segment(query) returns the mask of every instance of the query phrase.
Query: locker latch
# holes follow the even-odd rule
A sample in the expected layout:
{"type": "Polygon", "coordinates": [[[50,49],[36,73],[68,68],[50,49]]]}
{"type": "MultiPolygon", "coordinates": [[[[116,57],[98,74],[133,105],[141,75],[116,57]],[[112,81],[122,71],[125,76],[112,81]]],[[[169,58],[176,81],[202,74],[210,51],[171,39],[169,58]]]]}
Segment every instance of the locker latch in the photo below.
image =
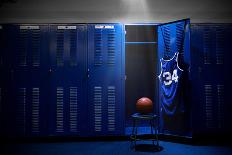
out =
{"type": "Polygon", "coordinates": [[[90,69],[88,67],[87,72],[87,78],[89,78],[89,73],[90,69]]]}

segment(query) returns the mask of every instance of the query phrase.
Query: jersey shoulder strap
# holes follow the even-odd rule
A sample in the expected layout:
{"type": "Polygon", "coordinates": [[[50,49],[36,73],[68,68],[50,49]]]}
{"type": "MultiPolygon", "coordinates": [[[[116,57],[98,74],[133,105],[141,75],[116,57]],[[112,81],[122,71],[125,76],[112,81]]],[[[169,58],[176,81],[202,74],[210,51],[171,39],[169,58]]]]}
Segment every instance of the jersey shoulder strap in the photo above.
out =
{"type": "Polygon", "coordinates": [[[178,69],[182,71],[185,71],[181,68],[180,67],[178,61],[179,56],[179,52],[176,53],[176,58],[175,58],[177,65],[178,69]]]}

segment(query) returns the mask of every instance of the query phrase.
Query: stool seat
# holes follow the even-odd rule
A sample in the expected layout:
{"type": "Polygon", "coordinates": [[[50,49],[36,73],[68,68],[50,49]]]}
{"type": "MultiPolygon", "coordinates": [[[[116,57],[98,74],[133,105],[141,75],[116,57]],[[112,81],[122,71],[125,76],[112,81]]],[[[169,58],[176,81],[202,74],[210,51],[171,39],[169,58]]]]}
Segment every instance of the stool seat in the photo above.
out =
{"type": "Polygon", "coordinates": [[[150,120],[155,119],[159,116],[157,115],[152,113],[146,114],[136,113],[131,115],[132,119],[137,119],[146,120],[150,120]]]}

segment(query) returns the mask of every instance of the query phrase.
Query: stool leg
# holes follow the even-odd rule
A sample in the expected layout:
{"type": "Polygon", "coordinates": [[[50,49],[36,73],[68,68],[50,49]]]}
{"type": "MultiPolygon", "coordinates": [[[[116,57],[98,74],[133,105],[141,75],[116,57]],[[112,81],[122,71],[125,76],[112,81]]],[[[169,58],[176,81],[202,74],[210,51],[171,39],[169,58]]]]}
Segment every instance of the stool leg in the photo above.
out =
{"type": "MultiPolygon", "coordinates": [[[[152,137],[154,136],[153,131],[154,127],[153,122],[154,121],[150,120],[151,132],[152,137]]],[[[154,145],[154,140],[152,138],[152,144],[154,145]]]]}
{"type": "Polygon", "coordinates": [[[133,122],[132,133],[130,137],[131,147],[132,145],[132,143],[134,143],[135,138],[134,140],[135,136],[135,120],[133,118],[133,122]]]}
{"type": "MultiPolygon", "coordinates": [[[[157,122],[155,129],[155,133],[157,144],[158,148],[159,146],[158,131],[159,127],[158,123],[157,122]]],[[[159,120],[158,119],[158,121],[159,121],[159,120]]]]}
{"type": "Polygon", "coordinates": [[[137,134],[137,129],[136,120],[135,122],[135,137],[134,142],[136,148],[136,146],[137,134]]]}
{"type": "Polygon", "coordinates": [[[153,136],[153,127],[152,120],[150,120],[151,133],[153,136]]]}

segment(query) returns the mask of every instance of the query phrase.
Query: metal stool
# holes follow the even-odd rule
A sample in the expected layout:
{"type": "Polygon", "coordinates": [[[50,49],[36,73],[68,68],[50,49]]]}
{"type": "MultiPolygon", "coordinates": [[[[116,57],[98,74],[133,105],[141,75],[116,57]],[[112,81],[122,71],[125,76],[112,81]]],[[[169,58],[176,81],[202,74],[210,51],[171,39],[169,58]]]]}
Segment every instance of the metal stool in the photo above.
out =
{"type": "Polygon", "coordinates": [[[158,116],[154,114],[146,114],[134,113],[136,114],[132,114],[131,117],[133,121],[133,125],[132,134],[130,136],[131,143],[134,142],[134,146],[136,146],[136,141],[143,140],[151,140],[153,145],[154,145],[154,141],[156,141],[156,146],[159,147],[158,132],[158,116]],[[150,126],[151,130],[151,134],[139,134],[138,136],[137,125],[137,121],[149,121],[150,126]],[[154,129],[154,133],[153,131],[154,129]]]}

